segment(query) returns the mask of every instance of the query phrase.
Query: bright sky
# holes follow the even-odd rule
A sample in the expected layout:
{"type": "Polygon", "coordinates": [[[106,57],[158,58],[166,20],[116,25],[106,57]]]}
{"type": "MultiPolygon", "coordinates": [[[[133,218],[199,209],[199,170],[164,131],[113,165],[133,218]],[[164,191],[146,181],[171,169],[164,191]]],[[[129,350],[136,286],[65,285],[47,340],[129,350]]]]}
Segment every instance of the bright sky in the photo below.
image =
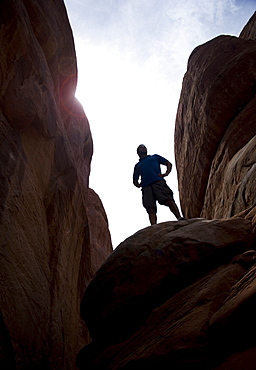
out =
{"type": "MultiPolygon", "coordinates": [[[[173,163],[173,172],[165,179],[174,192],[174,197],[179,207],[179,199],[174,154],[174,126],[183,77],[186,71],[188,58],[195,47],[221,34],[238,36],[242,29],[256,9],[256,0],[169,0],[64,0],[73,32],[76,50],[78,69],[78,83],[76,95],[83,106],[90,124],[94,145],[94,151],[91,169],[90,186],[100,197],[108,217],[110,231],[114,248],[125,239],[139,230],[149,225],[148,216],[141,203],[141,191],[132,184],[133,169],[138,160],[136,149],[139,144],[146,144],[149,154],[160,154],[173,163]]],[[[166,206],[158,206],[158,222],[171,221],[176,219],[166,206]]]]}

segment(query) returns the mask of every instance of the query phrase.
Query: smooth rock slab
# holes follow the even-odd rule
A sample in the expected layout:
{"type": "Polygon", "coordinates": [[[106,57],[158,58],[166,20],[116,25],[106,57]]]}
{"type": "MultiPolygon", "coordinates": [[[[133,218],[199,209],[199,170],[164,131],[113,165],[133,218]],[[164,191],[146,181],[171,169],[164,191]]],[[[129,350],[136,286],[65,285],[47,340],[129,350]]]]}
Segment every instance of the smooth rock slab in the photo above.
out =
{"type": "Polygon", "coordinates": [[[238,219],[214,220],[195,219],[178,222],[168,222],[149,227],[140,231],[124,241],[111,255],[98,271],[84,294],[81,307],[81,313],[88,327],[93,340],[104,343],[114,343],[125,339],[137,330],[154,308],[162,304],[176,293],[215,267],[227,262],[234,256],[249,248],[251,241],[251,234],[252,226],[250,220],[238,219]]]}

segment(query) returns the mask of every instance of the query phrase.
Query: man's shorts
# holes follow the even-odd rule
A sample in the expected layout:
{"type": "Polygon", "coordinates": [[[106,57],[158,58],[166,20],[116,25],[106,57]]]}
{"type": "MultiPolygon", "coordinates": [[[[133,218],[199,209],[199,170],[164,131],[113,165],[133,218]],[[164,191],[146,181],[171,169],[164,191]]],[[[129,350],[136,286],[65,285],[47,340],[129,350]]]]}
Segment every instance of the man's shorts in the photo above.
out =
{"type": "Polygon", "coordinates": [[[156,208],[156,201],[163,205],[167,205],[166,201],[170,199],[173,200],[173,193],[172,191],[167,184],[165,180],[160,180],[150,184],[150,185],[142,189],[142,201],[143,205],[146,209],[151,208],[156,208]]]}

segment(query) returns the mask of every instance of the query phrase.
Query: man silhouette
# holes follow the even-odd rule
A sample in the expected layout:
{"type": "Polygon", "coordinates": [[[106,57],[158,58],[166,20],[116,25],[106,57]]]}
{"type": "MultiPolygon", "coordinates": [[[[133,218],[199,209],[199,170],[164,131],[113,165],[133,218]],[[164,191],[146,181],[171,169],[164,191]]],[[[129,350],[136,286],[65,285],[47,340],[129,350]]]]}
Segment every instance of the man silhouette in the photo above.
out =
{"type": "Polygon", "coordinates": [[[146,146],[142,144],[137,149],[137,153],[140,159],[134,168],[133,179],[133,184],[137,187],[142,189],[142,202],[149,216],[150,224],[153,225],[157,223],[157,211],[156,200],[162,205],[168,206],[171,211],[179,221],[180,220],[185,219],[180,214],[179,210],[174,200],[172,190],[168,186],[163,178],[169,175],[173,165],[166,159],[156,154],[152,155],[148,155],[146,146]],[[165,174],[161,174],[161,170],[160,166],[161,164],[167,167],[165,174]]]}

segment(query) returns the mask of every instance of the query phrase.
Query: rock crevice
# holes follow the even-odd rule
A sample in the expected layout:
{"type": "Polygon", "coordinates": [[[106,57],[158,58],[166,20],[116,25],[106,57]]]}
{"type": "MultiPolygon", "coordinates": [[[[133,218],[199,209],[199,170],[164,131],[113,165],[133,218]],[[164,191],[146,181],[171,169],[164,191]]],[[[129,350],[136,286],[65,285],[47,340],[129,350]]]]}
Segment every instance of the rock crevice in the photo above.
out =
{"type": "Polygon", "coordinates": [[[187,72],[184,77],[175,129],[175,152],[182,212],[188,220],[154,225],[138,232],[120,244],[98,271],[86,290],[82,300],[81,311],[93,341],[81,350],[76,359],[79,369],[106,370],[152,369],[226,370],[255,369],[255,345],[254,334],[256,323],[254,318],[255,302],[255,279],[256,245],[255,234],[256,212],[255,172],[256,148],[255,102],[256,70],[256,44],[253,40],[256,12],[239,37],[220,36],[196,48],[189,59],[187,72]]]}

